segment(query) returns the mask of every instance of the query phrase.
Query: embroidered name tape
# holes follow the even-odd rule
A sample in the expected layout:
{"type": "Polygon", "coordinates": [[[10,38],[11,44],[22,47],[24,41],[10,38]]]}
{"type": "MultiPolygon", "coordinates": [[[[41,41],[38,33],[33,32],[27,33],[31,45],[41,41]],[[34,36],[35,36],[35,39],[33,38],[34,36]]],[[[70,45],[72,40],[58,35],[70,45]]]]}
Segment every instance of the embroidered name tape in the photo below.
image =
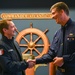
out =
{"type": "Polygon", "coordinates": [[[14,51],[12,50],[14,49],[10,49],[10,50],[7,51],[9,52],[14,51]]]}

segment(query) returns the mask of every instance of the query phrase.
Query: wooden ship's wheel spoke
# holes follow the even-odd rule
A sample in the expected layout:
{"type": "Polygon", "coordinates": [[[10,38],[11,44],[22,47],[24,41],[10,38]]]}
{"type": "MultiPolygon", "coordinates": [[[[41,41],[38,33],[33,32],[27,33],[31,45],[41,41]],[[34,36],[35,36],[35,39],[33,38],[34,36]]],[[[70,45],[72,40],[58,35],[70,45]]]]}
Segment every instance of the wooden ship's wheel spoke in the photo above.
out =
{"type": "Polygon", "coordinates": [[[25,54],[28,50],[28,48],[21,53],[25,54]]]}
{"type": "Polygon", "coordinates": [[[35,47],[44,47],[44,44],[36,44],[35,47]]]}
{"type": "Polygon", "coordinates": [[[32,43],[32,33],[30,33],[30,40],[32,43]]]}
{"type": "Polygon", "coordinates": [[[19,44],[19,46],[24,47],[28,47],[28,45],[26,44],[19,44]]]}
{"type": "Polygon", "coordinates": [[[32,50],[34,49],[30,49],[30,54],[33,54],[33,51],[32,50]]]}
{"type": "Polygon", "coordinates": [[[40,56],[41,53],[35,48],[34,49],[40,56]]]}
{"type": "MultiPolygon", "coordinates": [[[[24,36],[21,36],[28,44],[29,42],[24,36]]],[[[16,30],[18,34],[20,33],[18,32],[20,31],[16,30]]]]}
{"type": "MultiPolygon", "coordinates": [[[[33,42],[35,43],[42,37],[40,36],[33,42]]],[[[47,29],[43,32],[45,33],[49,30],[47,29]]]]}

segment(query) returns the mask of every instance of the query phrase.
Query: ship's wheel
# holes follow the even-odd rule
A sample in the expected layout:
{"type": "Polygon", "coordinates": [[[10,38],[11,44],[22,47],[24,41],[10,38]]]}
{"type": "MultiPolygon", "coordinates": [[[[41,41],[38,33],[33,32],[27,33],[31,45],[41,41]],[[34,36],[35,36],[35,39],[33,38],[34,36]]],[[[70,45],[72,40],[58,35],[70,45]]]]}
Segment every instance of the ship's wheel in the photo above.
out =
{"type": "Polygon", "coordinates": [[[47,37],[45,34],[49,30],[47,29],[43,32],[42,31],[36,28],[34,28],[32,27],[32,23],[30,24],[30,28],[28,28],[21,31],[20,33],[17,29],[18,35],[17,34],[16,41],[18,42],[20,47],[23,47],[24,48],[25,47],[25,50],[23,50],[22,54],[26,54],[26,53],[30,52],[31,55],[34,55],[37,58],[37,57],[41,57],[43,54],[46,54],[48,51],[49,50],[49,46],[50,46],[49,41],[47,37]],[[23,40],[25,43],[20,42],[23,40]],[[36,55],[35,54],[33,54],[34,51],[36,53],[36,55]],[[41,49],[39,49],[40,47],[41,49]],[[28,38],[30,38],[28,39],[28,38]],[[39,50],[41,50],[39,51],[39,50]],[[38,50],[39,49],[39,50],[38,50]]]}

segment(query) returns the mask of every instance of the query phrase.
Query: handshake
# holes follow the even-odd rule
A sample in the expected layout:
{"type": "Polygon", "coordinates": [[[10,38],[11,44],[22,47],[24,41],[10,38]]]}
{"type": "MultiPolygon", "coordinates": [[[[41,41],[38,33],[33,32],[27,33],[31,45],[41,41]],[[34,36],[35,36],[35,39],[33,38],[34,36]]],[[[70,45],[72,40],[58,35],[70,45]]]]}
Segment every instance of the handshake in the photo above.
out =
{"type": "Polygon", "coordinates": [[[36,59],[28,59],[27,62],[29,64],[28,68],[30,68],[34,67],[36,63],[36,59]]]}
{"type": "Polygon", "coordinates": [[[28,62],[28,68],[30,68],[34,67],[36,63],[36,59],[35,59],[34,55],[28,54],[22,54],[23,59],[26,60],[27,64],[28,62]]]}

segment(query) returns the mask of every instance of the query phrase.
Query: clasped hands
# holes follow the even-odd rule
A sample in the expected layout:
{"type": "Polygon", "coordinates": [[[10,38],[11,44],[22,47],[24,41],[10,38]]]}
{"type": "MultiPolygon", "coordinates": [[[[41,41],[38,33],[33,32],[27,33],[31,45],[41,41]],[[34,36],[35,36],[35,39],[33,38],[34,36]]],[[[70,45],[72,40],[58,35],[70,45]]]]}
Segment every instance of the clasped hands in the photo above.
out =
{"type": "Polygon", "coordinates": [[[27,61],[29,65],[28,68],[31,68],[35,66],[36,62],[36,60],[34,59],[28,59],[27,61]]]}

